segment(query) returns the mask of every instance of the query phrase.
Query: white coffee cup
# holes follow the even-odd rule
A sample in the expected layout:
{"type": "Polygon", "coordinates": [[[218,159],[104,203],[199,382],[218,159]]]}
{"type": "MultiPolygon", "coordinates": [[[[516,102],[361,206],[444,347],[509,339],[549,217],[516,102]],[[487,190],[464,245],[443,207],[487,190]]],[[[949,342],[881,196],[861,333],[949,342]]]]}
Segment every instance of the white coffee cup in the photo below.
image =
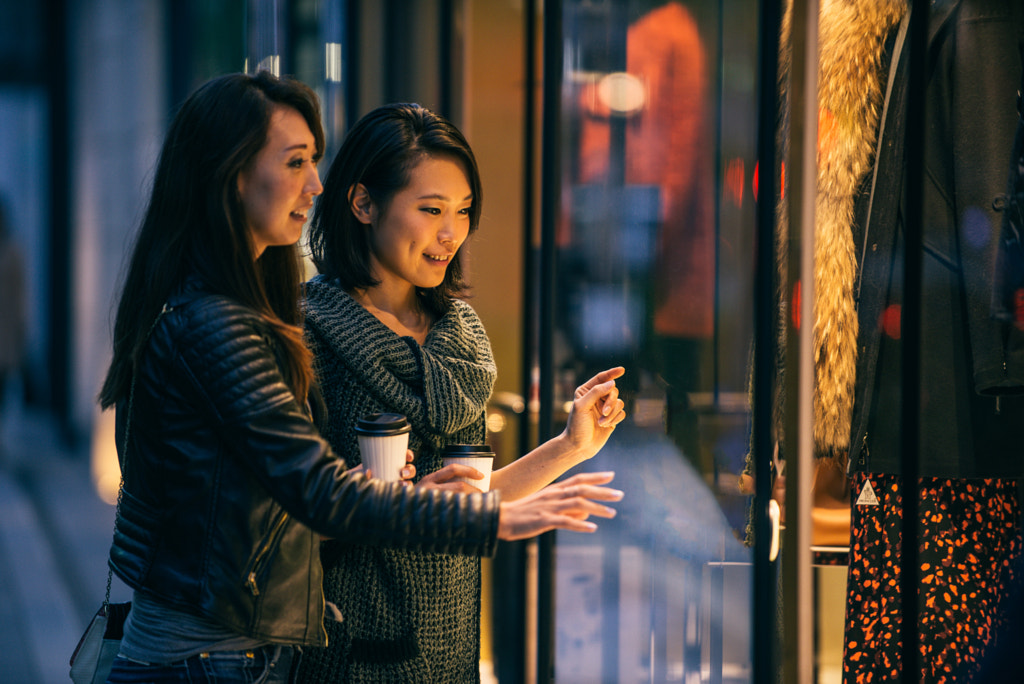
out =
{"type": "Polygon", "coordinates": [[[465,482],[483,491],[489,491],[491,476],[495,454],[489,445],[452,444],[445,447],[442,451],[443,466],[455,463],[467,465],[476,469],[484,475],[483,479],[473,479],[469,477],[458,477],[453,480],[465,482]]]}
{"type": "Polygon", "coordinates": [[[401,481],[401,469],[406,465],[406,455],[411,427],[404,415],[390,413],[366,414],[358,419],[355,429],[364,468],[371,472],[372,477],[386,481],[401,481]]]}

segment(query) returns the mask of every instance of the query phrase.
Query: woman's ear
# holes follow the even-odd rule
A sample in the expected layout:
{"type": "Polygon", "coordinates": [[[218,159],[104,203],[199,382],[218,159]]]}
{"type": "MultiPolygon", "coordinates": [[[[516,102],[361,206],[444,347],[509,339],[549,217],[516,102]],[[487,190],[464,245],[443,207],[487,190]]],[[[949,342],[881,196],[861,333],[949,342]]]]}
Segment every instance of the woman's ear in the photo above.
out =
{"type": "Polygon", "coordinates": [[[366,188],[363,184],[359,183],[351,187],[349,194],[349,202],[350,208],[357,220],[364,224],[371,225],[374,217],[374,207],[373,202],[366,188]]]}

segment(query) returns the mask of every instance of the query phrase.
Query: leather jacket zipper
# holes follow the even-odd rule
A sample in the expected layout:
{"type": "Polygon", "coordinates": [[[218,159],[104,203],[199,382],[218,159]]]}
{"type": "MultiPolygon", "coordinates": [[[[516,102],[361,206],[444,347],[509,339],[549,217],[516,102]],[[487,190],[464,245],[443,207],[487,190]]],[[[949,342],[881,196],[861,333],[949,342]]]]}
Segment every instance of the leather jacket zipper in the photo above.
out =
{"type": "Polygon", "coordinates": [[[248,588],[254,597],[260,594],[257,579],[270,552],[274,547],[284,525],[288,518],[287,512],[282,512],[279,519],[273,526],[270,532],[266,537],[253,561],[252,566],[245,583],[248,588]]]}

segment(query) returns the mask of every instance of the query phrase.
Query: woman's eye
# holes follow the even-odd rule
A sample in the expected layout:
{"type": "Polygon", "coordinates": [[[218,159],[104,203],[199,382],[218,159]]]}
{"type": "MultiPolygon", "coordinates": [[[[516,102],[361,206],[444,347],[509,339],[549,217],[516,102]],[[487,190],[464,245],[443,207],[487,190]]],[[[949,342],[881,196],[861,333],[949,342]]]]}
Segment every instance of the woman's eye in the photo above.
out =
{"type": "Polygon", "coordinates": [[[459,213],[465,216],[469,216],[471,214],[472,208],[473,207],[467,207],[460,209],[459,213]]]}
{"type": "Polygon", "coordinates": [[[439,215],[441,212],[441,210],[435,207],[424,207],[423,210],[424,211],[431,214],[432,215],[439,215]]]}
{"type": "Polygon", "coordinates": [[[289,162],[289,166],[297,169],[302,167],[306,160],[302,158],[298,158],[289,162]]]}

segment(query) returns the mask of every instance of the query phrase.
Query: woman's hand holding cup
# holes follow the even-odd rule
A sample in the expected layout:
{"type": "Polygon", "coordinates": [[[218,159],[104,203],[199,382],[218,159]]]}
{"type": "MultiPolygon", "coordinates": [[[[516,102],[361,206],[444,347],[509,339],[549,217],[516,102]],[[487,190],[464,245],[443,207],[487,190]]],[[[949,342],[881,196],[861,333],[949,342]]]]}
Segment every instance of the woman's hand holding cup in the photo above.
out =
{"type": "Polygon", "coordinates": [[[417,486],[441,489],[461,493],[471,494],[486,491],[482,487],[486,474],[471,466],[457,463],[451,463],[430,474],[426,475],[418,482],[417,486]],[[477,485],[469,484],[476,481],[477,485]]]}

